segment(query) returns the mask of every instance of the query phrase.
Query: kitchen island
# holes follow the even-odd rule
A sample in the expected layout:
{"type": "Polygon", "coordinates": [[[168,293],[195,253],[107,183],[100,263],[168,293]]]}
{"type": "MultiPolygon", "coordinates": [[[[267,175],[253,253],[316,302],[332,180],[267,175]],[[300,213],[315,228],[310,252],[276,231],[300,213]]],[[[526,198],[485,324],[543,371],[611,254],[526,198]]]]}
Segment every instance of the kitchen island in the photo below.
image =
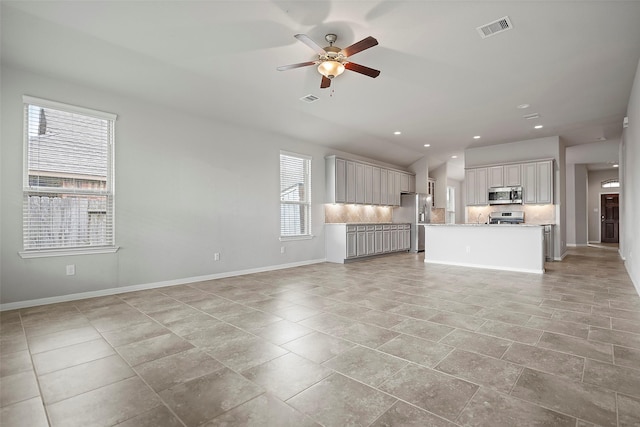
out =
{"type": "Polygon", "coordinates": [[[544,227],[539,225],[512,224],[430,224],[424,227],[425,237],[425,263],[441,264],[542,274],[544,270],[545,253],[544,248],[544,227]]]}

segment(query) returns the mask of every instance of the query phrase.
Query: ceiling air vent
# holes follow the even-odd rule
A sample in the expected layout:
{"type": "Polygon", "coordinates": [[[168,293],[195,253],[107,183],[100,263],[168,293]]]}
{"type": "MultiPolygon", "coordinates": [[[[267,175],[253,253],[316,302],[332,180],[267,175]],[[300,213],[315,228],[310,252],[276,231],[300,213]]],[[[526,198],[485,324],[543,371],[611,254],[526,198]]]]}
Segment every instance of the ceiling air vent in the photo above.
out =
{"type": "Polygon", "coordinates": [[[506,16],[495,21],[485,25],[476,28],[480,35],[483,39],[504,31],[511,29],[512,25],[508,16],[506,16]]]}
{"type": "Polygon", "coordinates": [[[538,119],[540,117],[538,113],[530,113],[532,114],[523,115],[522,117],[529,120],[538,119]]]}
{"type": "Polygon", "coordinates": [[[317,101],[320,98],[314,95],[310,94],[300,98],[300,100],[305,102],[310,103],[317,101]]]}

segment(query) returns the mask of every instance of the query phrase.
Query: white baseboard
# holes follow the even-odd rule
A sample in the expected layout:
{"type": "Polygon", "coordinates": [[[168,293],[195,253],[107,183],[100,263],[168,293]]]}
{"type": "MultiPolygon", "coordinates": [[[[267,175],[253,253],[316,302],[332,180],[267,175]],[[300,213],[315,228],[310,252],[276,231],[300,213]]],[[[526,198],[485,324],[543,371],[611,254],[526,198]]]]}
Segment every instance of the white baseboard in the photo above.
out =
{"type": "Polygon", "coordinates": [[[588,245],[588,243],[579,243],[581,244],[573,243],[567,243],[566,246],[569,247],[587,247],[588,245]]]}
{"type": "Polygon", "coordinates": [[[71,301],[137,291],[193,283],[204,281],[244,275],[290,268],[326,262],[326,259],[311,260],[270,266],[208,275],[191,277],[158,282],[126,286],[95,291],[84,292],[44,298],[0,304],[0,312],[4,311],[44,305],[71,301]]]}

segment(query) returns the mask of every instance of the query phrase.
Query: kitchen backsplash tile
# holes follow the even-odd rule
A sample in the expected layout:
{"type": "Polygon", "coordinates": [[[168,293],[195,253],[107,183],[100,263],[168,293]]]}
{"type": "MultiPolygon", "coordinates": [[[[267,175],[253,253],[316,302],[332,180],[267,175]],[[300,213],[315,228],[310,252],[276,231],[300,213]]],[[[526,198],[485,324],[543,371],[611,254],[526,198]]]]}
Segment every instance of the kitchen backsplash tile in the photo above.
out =
{"type": "Polygon", "coordinates": [[[379,223],[392,222],[392,208],[388,207],[363,205],[357,205],[325,204],[325,223],[379,223]]]}
{"type": "Polygon", "coordinates": [[[431,216],[430,223],[437,224],[444,224],[445,222],[445,209],[443,208],[432,208],[431,211],[431,216]]]}
{"type": "Polygon", "coordinates": [[[488,219],[488,215],[492,212],[511,211],[524,211],[525,221],[526,224],[556,224],[555,214],[556,206],[554,205],[528,205],[504,205],[482,206],[475,206],[467,207],[467,222],[472,223],[479,222],[486,223],[488,219]]]}

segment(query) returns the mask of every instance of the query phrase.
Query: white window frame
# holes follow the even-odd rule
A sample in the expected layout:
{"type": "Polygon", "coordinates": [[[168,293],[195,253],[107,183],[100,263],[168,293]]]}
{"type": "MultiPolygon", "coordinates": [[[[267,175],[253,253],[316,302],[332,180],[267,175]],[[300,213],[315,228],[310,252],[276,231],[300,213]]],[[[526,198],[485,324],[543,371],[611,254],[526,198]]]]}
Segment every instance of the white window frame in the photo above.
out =
{"type": "Polygon", "coordinates": [[[312,211],[311,194],[311,173],[312,159],[310,156],[284,151],[280,151],[279,160],[280,180],[280,188],[282,188],[282,172],[281,167],[282,157],[285,156],[301,160],[306,163],[306,173],[304,173],[304,183],[302,183],[304,188],[304,200],[300,201],[293,201],[283,200],[283,195],[281,190],[279,195],[280,199],[280,241],[309,239],[314,238],[311,231],[312,223],[312,219],[311,215],[312,211]],[[304,207],[304,217],[306,233],[302,234],[283,234],[283,208],[287,206],[289,207],[294,206],[298,208],[304,207]]]}
{"type": "Polygon", "coordinates": [[[115,122],[117,115],[109,113],[24,95],[23,99],[24,109],[24,118],[23,143],[24,147],[23,162],[23,250],[18,253],[23,258],[32,258],[103,253],[114,253],[119,249],[115,244],[115,203],[114,156],[115,122]],[[91,189],[93,188],[81,189],[73,188],[41,187],[31,185],[29,181],[29,106],[38,107],[76,114],[107,121],[107,141],[108,145],[106,163],[106,181],[105,188],[91,189]],[[105,217],[107,221],[107,236],[105,244],[79,244],[65,246],[44,244],[33,247],[27,247],[26,240],[30,234],[28,230],[28,210],[29,196],[56,195],[71,197],[76,196],[98,196],[106,198],[106,208],[105,217]]]}

